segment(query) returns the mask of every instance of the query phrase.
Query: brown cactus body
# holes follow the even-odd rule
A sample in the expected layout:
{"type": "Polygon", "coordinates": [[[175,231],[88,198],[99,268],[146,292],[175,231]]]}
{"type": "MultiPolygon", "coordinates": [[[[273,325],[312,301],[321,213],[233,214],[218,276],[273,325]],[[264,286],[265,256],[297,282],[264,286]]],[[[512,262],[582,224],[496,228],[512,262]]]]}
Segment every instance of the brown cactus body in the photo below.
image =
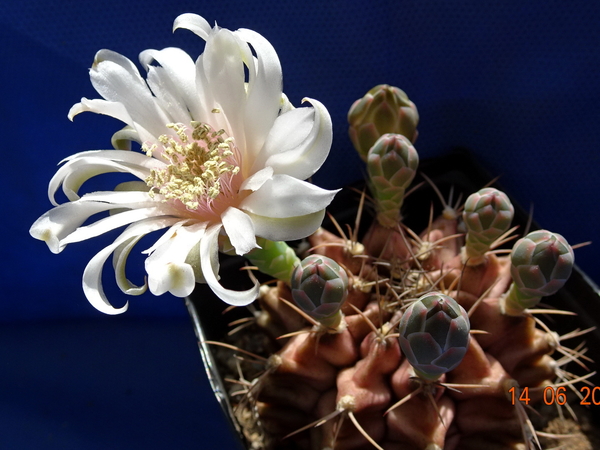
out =
{"type": "MultiPolygon", "coordinates": [[[[543,231],[531,234],[520,240],[518,258],[496,250],[510,240],[513,207],[504,193],[488,187],[470,196],[461,215],[462,206],[445,204],[439,217],[429,217],[428,225],[414,231],[404,224],[399,210],[405,190],[414,175],[416,156],[409,165],[390,157],[391,167],[375,152],[383,143],[398,153],[415,150],[406,138],[387,135],[378,140],[369,158],[371,177],[385,175],[385,192],[373,194],[375,217],[359,243],[357,230],[351,231],[349,239],[338,225],[340,236],[321,228],[308,238],[310,253],[324,256],[306,258],[300,265],[326,257],[335,260],[324,265],[346,270],[340,277],[348,280],[347,300],[338,310],[341,320],[333,326],[312,313],[314,309],[335,303],[334,296],[309,287],[299,293],[298,276],[292,278],[292,292],[281,280],[274,288],[262,288],[258,326],[279,346],[263,374],[257,376],[251,400],[238,402],[238,408],[250,411],[269,437],[259,449],[358,450],[369,449],[404,450],[537,449],[537,441],[525,407],[542,401],[545,387],[556,391],[577,377],[562,369],[565,354],[577,361],[586,351],[580,347],[574,352],[562,346],[561,338],[536,319],[529,308],[554,286],[562,286],[573,262],[572,251],[562,236],[543,231]],[[391,212],[386,189],[400,193],[391,212]],[[410,165],[410,181],[396,179],[410,165]],[[288,306],[294,299],[304,314],[288,306]],[[308,303],[308,292],[319,300],[308,303]],[[549,260],[538,254],[547,250],[549,260]],[[518,273],[518,286],[513,282],[518,273]]],[[[370,188],[382,189],[370,179],[370,188]]],[[[439,198],[441,194],[426,176],[439,198]]]]}
{"type": "MultiPolygon", "coordinates": [[[[276,436],[269,448],[336,449],[340,450],[376,448],[370,438],[382,449],[413,450],[487,448],[519,448],[523,443],[523,419],[518,413],[509,391],[512,386],[531,388],[531,401],[540,401],[541,397],[533,388],[551,386],[557,381],[557,363],[551,356],[556,348],[556,337],[541,329],[530,315],[510,316],[502,314],[499,298],[511,282],[508,256],[487,255],[483,264],[469,266],[461,262],[460,247],[453,244],[454,255],[436,256],[449,264],[428,270],[428,282],[439,288],[439,281],[454,290],[446,292],[468,311],[472,309],[470,329],[486,331],[471,335],[468,351],[459,365],[433,384],[416,380],[414,371],[400,350],[394,331],[404,306],[413,296],[402,298],[404,290],[426,292],[434,288],[424,283],[411,285],[412,275],[423,266],[409,261],[401,274],[391,274],[387,265],[379,265],[372,289],[357,290],[355,285],[368,265],[386,260],[371,254],[352,255],[344,239],[321,230],[310,239],[317,253],[335,257],[348,271],[350,278],[349,303],[343,306],[345,326],[335,333],[323,332],[305,323],[304,332],[288,338],[278,353],[280,364],[260,377],[261,389],[257,397],[261,412],[260,422],[276,436]],[[392,407],[407,396],[411,397],[399,406],[392,407]]],[[[287,332],[298,331],[298,315],[278,298],[291,299],[289,290],[283,282],[264,291],[261,301],[265,311],[281,324],[270,329],[287,332]]],[[[442,233],[448,235],[457,230],[446,218],[433,222],[444,225],[442,233]]],[[[435,234],[430,231],[421,235],[424,239],[435,234]]]]}

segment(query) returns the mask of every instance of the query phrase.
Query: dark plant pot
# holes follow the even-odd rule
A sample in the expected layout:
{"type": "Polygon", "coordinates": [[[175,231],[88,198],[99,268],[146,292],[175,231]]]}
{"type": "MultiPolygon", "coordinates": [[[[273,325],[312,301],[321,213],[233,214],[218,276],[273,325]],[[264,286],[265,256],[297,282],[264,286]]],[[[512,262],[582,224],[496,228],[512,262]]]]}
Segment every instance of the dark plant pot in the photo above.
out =
{"type": "MultiPolygon", "coordinates": [[[[227,333],[229,322],[252,314],[245,308],[238,308],[223,315],[227,305],[218,299],[206,285],[198,285],[192,296],[185,300],[198,338],[200,351],[209,381],[233,432],[240,436],[240,448],[251,449],[235,419],[227,394],[227,389],[214,355],[215,347],[206,341],[221,341],[227,333]]],[[[544,299],[544,303],[554,308],[574,312],[576,316],[553,316],[546,319],[552,322],[552,327],[559,335],[577,329],[597,328],[580,339],[587,342],[588,351],[586,355],[596,361],[600,361],[600,289],[576,266],[570,278],[558,293],[544,299]]],[[[466,150],[456,150],[444,157],[421,161],[418,172],[424,173],[431,179],[447,200],[451,189],[454,202],[461,196],[462,202],[469,195],[487,185],[494,178],[477,164],[466,150]]],[[[442,207],[439,199],[429,184],[424,182],[405,199],[403,210],[403,222],[413,230],[419,231],[427,227],[430,205],[434,204],[434,218],[441,212],[442,207]]],[[[341,191],[333,201],[328,210],[342,226],[346,223],[352,226],[355,220],[360,193],[366,184],[362,182],[341,191]]],[[[247,275],[239,270],[244,266],[245,259],[240,257],[222,257],[220,273],[223,283],[234,289],[242,289],[250,286],[247,275]]],[[[519,225],[518,233],[522,235],[528,224],[531,230],[541,228],[534,222],[529,220],[528,213],[511,199],[516,212],[512,225],[519,225]]],[[[590,407],[590,418],[596,426],[600,426],[600,407],[590,407]]],[[[363,217],[360,233],[364,233],[373,217],[367,210],[363,217]]],[[[590,381],[593,386],[598,386],[600,377],[597,373],[590,381]]],[[[331,231],[335,232],[330,220],[326,219],[323,226],[331,231]]],[[[418,174],[414,184],[424,181],[418,174]]],[[[571,365],[570,369],[577,373],[579,368],[571,365]]],[[[495,187],[502,189],[496,182],[495,187]]],[[[507,247],[512,247],[513,241],[507,247]]]]}

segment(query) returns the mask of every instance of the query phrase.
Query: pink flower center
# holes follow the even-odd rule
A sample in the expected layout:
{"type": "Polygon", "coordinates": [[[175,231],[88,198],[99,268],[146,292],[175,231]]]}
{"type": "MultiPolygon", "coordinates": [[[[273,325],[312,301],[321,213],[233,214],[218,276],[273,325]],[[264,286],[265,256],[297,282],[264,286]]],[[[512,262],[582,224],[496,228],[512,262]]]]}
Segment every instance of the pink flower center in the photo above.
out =
{"type": "Polygon", "coordinates": [[[144,144],[142,148],[148,156],[154,156],[166,163],[166,167],[159,169],[152,169],[150,176],[145,180],[150,188],[150,195],[161,194],[165,202],[170,201],[186,210],[186,213],[192,213],[194,217],[201,216],[202,220],[217,218],[229,206],[238,202],[238,194],[242,179],[240,172],[239,152],[232,139],[226,136],[224,130],[214,131],[208,124],[193,122],[191,130],[181,124],[168,124],[167,127],[173,130],[176,136],[170,135],[159,136],[160,147],[156,144],[150,145],[144,144]]]}

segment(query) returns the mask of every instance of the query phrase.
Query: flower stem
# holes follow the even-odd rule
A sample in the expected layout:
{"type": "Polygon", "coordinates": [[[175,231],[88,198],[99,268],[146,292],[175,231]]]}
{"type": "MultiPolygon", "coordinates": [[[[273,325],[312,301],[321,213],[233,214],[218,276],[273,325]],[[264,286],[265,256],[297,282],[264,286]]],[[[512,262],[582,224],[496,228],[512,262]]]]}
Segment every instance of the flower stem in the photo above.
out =
{"type": "Polygon", "coordinates": [[[524,293],[512,282],[508,292],[500,299],[500,302],[502,313],[511,316],[521,316],[526,309],[535,306],[542,298],[538,296],[529,296],[524,293]]]}
{"type": "Polygon", "coordinates": [[[253,250],[244,256],[262,272],[268,275],[272,276],[289,284],[292,272],[296,265],[300,264],[300,260],[293,250],[288,246],[286,242],[280,241],[272,241],[262,238],[257,238],[257,242],[261,247],[253,250]]]}

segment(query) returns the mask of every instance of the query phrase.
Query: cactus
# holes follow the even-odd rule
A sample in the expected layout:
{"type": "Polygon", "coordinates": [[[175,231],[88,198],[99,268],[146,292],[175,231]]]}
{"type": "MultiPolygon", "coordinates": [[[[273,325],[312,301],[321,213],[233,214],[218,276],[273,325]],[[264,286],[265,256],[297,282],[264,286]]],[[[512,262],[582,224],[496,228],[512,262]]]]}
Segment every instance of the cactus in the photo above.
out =
{"type": "Polygon", "coordinates": [[[367,160],[369,150],[382,135],[390,133],[403,135],[413,142],[416,140],[419,117],[415,104],[411,102],[405,92],[396,87],[383,84],[374,87],[362,98],[355,101],[348,113],[348,120],[350,124],[349,133],[351,139],[362,160],[367,160]]]}
{"type": "Polygon", "coordinates": [[[367,166],[372,192],[376,203],[377,213],[377,219],[382,226],[389,228],[396,226],[400,218],[400,212],[404,199],[405,191],[414,179],[419,161],[418,155],[412,143],[404,136],[397,134],[385,134],[378,139],[368,153],[367,166]]]}
{"type": "Polygon", "coordinates": [[[70,110],[70,118],[86,110],[118,117],[128,125],[112,137],[116,149],[79,153],[66,159],[50,183],[49,196],[56,207],[35,221],[29,232],[56,252],[71,244],[126,225],[117,239],[92,258],[83,275],[84,293],[92,305],[110,315],[124,312],[128,307],[113,308],[102,289],[102,266],[111,253],[118,285],[125,294],[138,295],[148,288],[156,295],[169,291],[180,298],[188,296],[198,282],[231,306],[248,306],[251,316],[233,322],[235,327],[218,350],[238,352],[238,356],[221,353],[221,370],[233,386],[230,392],[236,418],[252,449],[355,450],[372,448],[394,450],[538,449],[540,441],[522,403],[539,403],[548,390],[557,395],[594,375],[575,376],[563,366],[570,361],[587,370],[584,345],[569,350],[562,342],[585,333],[579,330],[560,336],[534,315],[564,311],[535,309],[542,298],[558,291],[573,271],[574,252],[562,236],[543,230],[526,234],[507,255],[499,247],[511,240],[513,208],[505,194],[488,187],[470,196],[463,207],[446,200],[428,177],[415,188],[431,185],[445,207],[437,218],[430,214],[427,228],[412,230],[403,220],[404,199],[416,174],[419,158],[413,144],[417,137],[418,111],[402,90],[388,85],[378,85],[353,104],[348,114],[350,139],[367,166],[374,219],[361,239],[359,229],[365,194],[361,197],[353,229],[347,234],[334,219],[340,237],[320,227],[326,208],[336,194],[306,182],[324,162],[332,142],[331,118],[323,104],[312,99],[310,108],[294,109],[281,89],[281,68],[277,55],[266,39],[251,30],[212,28],[200,15],[184,14],[175,19],[174,28],[188,28],[206,41],[206,52],[194,63],[177,48],[143,51],[141,59],[148,70],[149,83],[144,83],[129,59],[108,50],[99,51],[91,71],[97,92],[110,101],[83,99],[70,110]],[[276,280],[259,285],[258,277],[250,276],[251,288],[236,292],[219,283],[220,253],[247,257],[253,268],[276,280]],[[145,235],[163,229],[163,235],[146,253],[147,282],[138,288],[126,278],[125,262],[132,247],[145,235]],[[114,171],[128,173],[140,180],[119,185],[116,190],[78,195],[80,184],[91,176],[114,171]],[[123,150],[128,140],[139,142],[144,154],[123,150]],[[54,193],[61,185],[69,202],[57,206],[54,193]],[[82,227],[89,217],[107,211],[109,216],[82,227]],[[287,240],[302,240],[295,251],[287,240]]]}
{"type": "Polygon", "coordinates": [[[504,233],[509,230],[514,214],[514,209],[506,194],[494,188],[485,188],[467,197],[463,212],[463,221],[468,231],[466,236],[465,255],[470,264],[479,264],[497,239],[501,238],[504,233]]]}
{"type": "Polygon", "coordinates": [[[317,255],[311,255],[304,259],[294,270],[291,277],[291,293],[295,304],[310,317],[325,326],[337,326],[342,318],[340,310],[347,297],[348,289],[348,278],[345,271],[333,260],[325,256],[317,255]]]}
{"type": "Polygon", "coordinates": [[[453,369],[460,363],[468,348],[470,326],[466,311],[451,297],[437,292],[431,292],[423,296],[409,306],[403,315],[399,327],[399,338],[402,351],[419,376],[426,379],[436,380],[443,374],[453,369]]]}
{"type": "Polygon", "coordinates": [[[514,246],[511,255],[511,273],[513,281],[509,290],[503,298],[503,307],[506,314],[517,315],[525,310],[538,304],[542,297],[554,294],[562,287],[571,274],[574,263],[574,254],[570,245],[561,235],[544,230],[537,230],[520,239],[514,246]]]}
{"type": "MultiPolygon", "coordinates": [[[[467,198],[461,217],[459,204],[451,215],[444,212],[420,233],[405,226],[399,213],[405,191],[413,179],[418,159],[409,138],[389,133],[376,140],[367,157],[369,184],[377,216],[361,241],[352,229],[349,240],[339,225],[340,237],[322,228],[308,238],[308,257],[296,266],[288,283],[283,278],[272,287],[263,287],[257,305],[262,315],[252,329],[264,338],[266,365],[239,359],[227,375],[228,379],[243,373],[241,381],[250,386],[241,397],[231,396],[237,416],[253,449],[394,449],[405,450],[536,449],[540,445],[522,402],[540,403],[544,389],[557,390],[590,377],[593,373],[578,378],[563,369],[567,359],[581,361],[586,349],[569,350],[562,341],[581,332],[577,331],[561,337],[540,322],[533,308],[541,298],[558,290],[571,273],[574,252],[560,235],[535,230],[516,243],[510,254],[499,248],[510,239],[513,208],[506,195],[494,188],[484,188],[467,198]],[[380,223],[382,184],[396,185],[401,192],[385,227],[380,223]]],[[[354,130],[373,119],[359,110],[379,94],[370,93],[351,108],[354,130]]],[[[243,348],[249,337],[233,335],[231,344],[243,348]]]]}

